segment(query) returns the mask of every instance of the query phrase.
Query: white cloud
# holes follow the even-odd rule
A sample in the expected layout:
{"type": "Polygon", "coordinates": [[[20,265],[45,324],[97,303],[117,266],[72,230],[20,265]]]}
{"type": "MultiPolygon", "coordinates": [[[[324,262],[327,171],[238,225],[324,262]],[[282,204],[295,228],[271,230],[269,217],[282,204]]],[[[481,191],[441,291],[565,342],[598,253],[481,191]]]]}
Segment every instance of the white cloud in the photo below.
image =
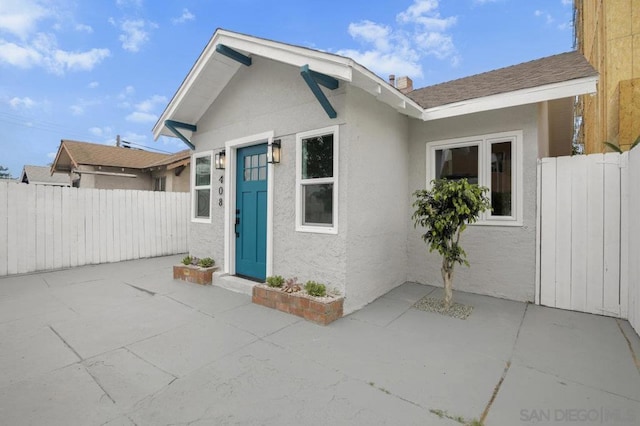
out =
{"type": "Polygon", "coordinates": [[[535,10],[533,15],[540,18],[544,18],[546,23],[548,24],[552,24],[555,20],[552,15],[545,11],[541,10],[535,10]]]}
{"type": "Polygon", "coordinates": [[[74,116],[84,115],[84,107],[80,105],[71,105],[69,108],[74,116]]]}
{"type": "Polygon", "coordinates": [[[167,100],[166,96],[157,95],[153,95],[152,97],[145,100],[135,105],[135,108],[139,111],[145,112],[149,112],[153,110],[156,106],[166,104],[167,100]]]}
{"type": "Polygon", "coordinates": [[[67,71],[87,71],[92,69],[110,55],[109,49],[103,48],[95,48],[85,51],[72,51],[59,48],[56,38],[52,33],[38,32],[26,38],[13,41],[0,38],[0,62],[20,68],[28,69],[34,67],[42,67],[53,74],[63,74],[67,71]]]}
{"type": "Polygon", "coordinates": [[[366,20],[349,24],[348,33],[356,40],[371,47],[362,50],[352,49],[342,49],[335,53],[350,57],[380,75],[392,74],[405,75],[418,78],[423,76],[421,61],[427,56],[432,56],[441,60],[449,60],[454,67],[461,61],[451,35],[447,31],[458,22],[456,16],[443,17],[439,11],[439,0],[415,0],[406,10],[397,13],[396,20],[397,26],[393,27],[366,20]]]}
{"type": "Polygon", "coordinates": [[[17,109],[21,108],[28,109],[32,108],[38,104],[35,101],[28,97],[18,98],[19,97],[14,97],[8,101],[8,103],[13,109],[17,109]]]}
{"type": "Polygon", "coordinates": [[[113,135],[113,129],[110,127],[99,127],[95,126],[88,129],[89,133],[91,133],[93,136],[101,138],[106,137],[111,138],[113,135]]]}
{"type": "Polygon", "coordinates": [[[20,46],[2,39],[0,39],[0,61],[20,68],[29,68],[42,63],[43,59],[42,54],[30,46],[20,46]]]}
{"type": "Polygon", "coordinates": [[[174,18],[171,20],[174,25],[176,25],[184,23],[195,19],[195,15],[188,10],[188,9],[184,8],[180,17],[176,18],[174,18]]]}
{"type": "Polygon", "coordinates": [[[134,7],[138,8],[142,6],[143,2],[142,0],[116,0],[116,4],[120,7],[134,7]]]}
{"type": "Polygon", "coordinates": [[[47,158],[51,160],[55,160],[55,158],[57,154],[57,152],[50,152],[46,154],[47,158]]]}
{"type": "Polygon", "coordinates": [[[127,86],[126,86],[118,96],[119,99],[124,99],[129,96],[133,95],[135,93],[135,89],[133,86],[129,85],[127,86]]]}
{"type": "Polygon", "coordinates": [[[139,111],[135,111],[130,114],[126,116],[126,120],[137,123],[149,123],[157,121],[157,115],[151,113],[139,111]]]}
{"type": "Polygon", "coordinates": [[[139,123],[148,123],[155,122],[158,116],[152,112],[159,107],[164,106],[167,102],[167,98],[164,96],[158,95],[154,95],[149,98],[142,101],[134,105],[134,111],[125,117],[127,121],[139,123]]]}
{"type": "Polygon", "coordinates": [[[36,30],[38,21],[50,15],[52,12],[44,8],[37,2],[33,0],[2,0],[0,3],[0,31],[7,32],[23,39],[27,37],[36,30]]]}
{"type": "Polygon", "coordinates": [[[99,82],[95,81],[90,82],[87,86],[89,88],[93,89],[99,87],[99,82]]]}
{"type": "Polygon", "coordinates": [[[76,24],[75,27],[76,31],[90,33],[88,34],[93,33],[93,29],[91,26],[84,24],[76,24]]]}
{"type": "Polygon", "coordinates": [[[397,15],[397,21],[404,23],[413,23],[422,25],[424,30],[429,31],[443,32],[453,25],[457,22],[457,17],[453,16],[453,17],[442,18],[438,10],[438,0],[415,0],[413,5],[412,5],[406,10],[397,15]]]}
{"type": "Polygon", "coordinates": [[[573,6],[573,0],[561,0],[562,5],[565,6],[573,6]]]}
{"type": "Polygon", "coordinates": [[[113,25],[119,28],[122,32],[118,38],[122,44],[122,48],[130,52],[138,52],[144,44],[146,44],[149,40],[149,30],[157,28],[157,24],[139,19],[127,19],[123,20],[118,23],[111,17],[108,21],[113,25]]]}

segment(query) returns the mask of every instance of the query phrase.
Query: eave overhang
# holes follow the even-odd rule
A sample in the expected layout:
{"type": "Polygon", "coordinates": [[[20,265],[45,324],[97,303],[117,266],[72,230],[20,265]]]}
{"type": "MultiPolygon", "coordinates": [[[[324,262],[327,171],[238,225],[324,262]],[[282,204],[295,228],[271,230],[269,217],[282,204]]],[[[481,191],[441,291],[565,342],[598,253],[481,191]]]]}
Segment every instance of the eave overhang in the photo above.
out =
{"type": "MultiPolygon", "coordinates": [[[[420,119],[423,110],[419,105],[364,67],[346,57],[250,36],[225,30],[218,29],[214,34],[154,126],[153,131],[154,138],[174,135],[164,124],[166,119],[195,125],[241,67],[246,65],[231,57],[220,53],[220,51],[230,49],[248,58],[255,57],[263,57],[302,69],[305,65],[312,71],[360,88],[374,95],[378,100],[391,106],[399,112],[420,119]],[[218,48],[219,44],[226,48],[218,48]]],[[[183,131],[183,135],[190,140],[192,135],[190,131],[183,131]]]]}
{"type": "Polygon", "coordinates": [[[594,93],[597,89],[598,76],[591,76],[562,82],[482,97],[425,109],[421,117],[423,121],[427,121],[504,108],[517,106],[594,93]]]}

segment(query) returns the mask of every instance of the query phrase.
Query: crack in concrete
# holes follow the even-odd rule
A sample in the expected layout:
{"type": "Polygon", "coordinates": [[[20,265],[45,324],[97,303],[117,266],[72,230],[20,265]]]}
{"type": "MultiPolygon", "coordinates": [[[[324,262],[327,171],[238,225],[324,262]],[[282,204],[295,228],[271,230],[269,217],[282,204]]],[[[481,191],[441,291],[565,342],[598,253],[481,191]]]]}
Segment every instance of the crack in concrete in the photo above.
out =
{"type": "Polygon", "coordinates": [[[78,357],[79,361],[83,361],[83,357],[62,337],[53,327],[54,326],[49,325],[50,330],[62,341],[65,346],[66,346],[78,357]]]}
{"type": "Polygon", "coordinates": [[[626,341],[632,356],[632,358],[637,369],[640,374],[640,361],[636,355],[630,340],[624,331],[618,319],[616,319],[616,323],[617,323],[619,329],[626,341]]]}
{"type": "Polygon", "coordinates": [[[480,423],[484,424],[488,415],[492,405],[497,397],[503,382],[507,375],[510,368],[520,334],[528,308],[529,304],[526,304],[521,319],[514,341],[509,359],[507,361],[505,367],[501,376],[497,383],[491,396],[480,417],[480,423]]]}
{"type": "Polygon", "coordinates": [[[85,370],[103,392],[115,406],[116,403],[114,399],[95,376],[93,375],[89,369],[85,366],[85,370]]]}
{"type": "Polygon", "coordinates": [[[557,381],[561,384],[566,385],[569,383],[573,385],[577,385],[594,390],[612,395],[618,397],[631,401],[636,402],[640,402],[640,399],[633,398],[628,396],[597,387],[581,382],[567,378],[551,372],[542,370],[531,366],[526,365],[522,365],[522,367],[529,369],[542,374],[554,377],[554,378],[564,380],[562,381],[557,381]]]}
{"type": "Polygon", "coordinates": [[[169,375],[174,378],[166,385],[168,386],[176,380],[179,377],[174,374],[161,368],[148,360],[145,359],[127,347],[122,347],[122,348],[137,358],[146,363],[152,366],[162,372],[169,375]]]}

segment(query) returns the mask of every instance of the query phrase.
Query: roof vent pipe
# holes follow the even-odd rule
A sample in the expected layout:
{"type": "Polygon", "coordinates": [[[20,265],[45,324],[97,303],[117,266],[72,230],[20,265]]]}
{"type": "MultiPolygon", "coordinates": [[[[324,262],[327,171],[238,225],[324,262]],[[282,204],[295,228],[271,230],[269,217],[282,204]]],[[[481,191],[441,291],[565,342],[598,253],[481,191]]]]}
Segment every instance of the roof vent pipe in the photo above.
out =
{"type": "Polygon", "coordinates": [[[389,77],[389,84],[393,87],[395,87],[395,76],[394,74],[390,74],[389,77]]]}

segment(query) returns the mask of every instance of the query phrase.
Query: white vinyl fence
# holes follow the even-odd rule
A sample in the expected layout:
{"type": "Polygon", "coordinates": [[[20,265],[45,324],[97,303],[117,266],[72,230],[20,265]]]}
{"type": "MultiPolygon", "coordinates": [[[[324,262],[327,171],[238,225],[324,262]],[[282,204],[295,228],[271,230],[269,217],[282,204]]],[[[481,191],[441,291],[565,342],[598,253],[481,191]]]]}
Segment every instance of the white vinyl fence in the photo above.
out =
{"type": "Polygon", "coordinates": [[[610,153],[541,159],[538,165],[539,275],[539,284],[536,290],[536,302],[547,306],[624,318],[628,318],[637,331],[640,324],[640,246],[638,242],[640,235],[638,223],[640,216],[640,149],[629,153],[610,153]]]}
{"type": "Polygon", "coordinates": [[[143,258],[187,252],[187,230],[189,219],[190,193],[179,193],[121,190],[83,189],[21,184],[0,181],[0,276],[13,274],[143,258]]]}

